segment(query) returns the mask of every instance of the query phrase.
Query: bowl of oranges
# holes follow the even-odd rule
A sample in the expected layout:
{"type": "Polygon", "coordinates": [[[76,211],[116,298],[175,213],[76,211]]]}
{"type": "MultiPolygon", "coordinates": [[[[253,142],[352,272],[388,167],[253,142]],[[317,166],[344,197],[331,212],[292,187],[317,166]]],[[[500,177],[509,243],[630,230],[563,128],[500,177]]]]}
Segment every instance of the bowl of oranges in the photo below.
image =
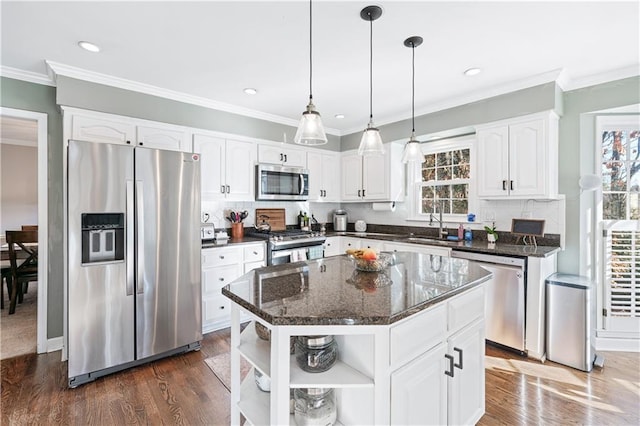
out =
{"type": "Polygon", "coordinates": [[[351,249],[346,251],[346,253],[352,261],[356,270],[364,272],[378,272],[383,270],[392,264],[393,258],[390,254],[382,253],[378,253],[372,249],[351,249]]]}

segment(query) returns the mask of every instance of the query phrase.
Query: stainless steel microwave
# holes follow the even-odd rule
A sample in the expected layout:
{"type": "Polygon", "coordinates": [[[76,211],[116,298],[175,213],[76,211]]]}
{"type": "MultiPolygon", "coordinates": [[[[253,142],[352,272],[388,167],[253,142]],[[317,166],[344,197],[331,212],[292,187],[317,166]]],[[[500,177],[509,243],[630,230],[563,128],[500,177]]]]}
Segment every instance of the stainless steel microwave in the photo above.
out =
{"type": "Polygon", "coordinates": [[[308,184],[309,173],[307,169],[296,167],[283,166],[271,164],[258,164],[256,167],[256,200],[261,200],[265,201],[274,200],[307,200],[309,191],[308,184]]]}

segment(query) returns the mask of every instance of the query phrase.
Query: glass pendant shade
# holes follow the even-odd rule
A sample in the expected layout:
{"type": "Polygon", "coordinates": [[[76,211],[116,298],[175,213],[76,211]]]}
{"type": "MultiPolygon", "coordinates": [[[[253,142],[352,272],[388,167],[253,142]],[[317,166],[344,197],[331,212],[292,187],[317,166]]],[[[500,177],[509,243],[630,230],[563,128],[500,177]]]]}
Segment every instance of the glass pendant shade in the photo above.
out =
{"type": "Polygon", "coordinates": [[[382,140],[378,129],[373,126],[373,122],[370,121],[368,127],[364,132],[358,149],[358,155],[363,156],[377,156],[384,155],[384,151],[385,152],[382,140]]]}
{"type": "Polygon", "coordinates": [[[312,102],[310,102],[306,110],[303,114],[294,138],[294,143],[302,145],[322,145],[327,143],[327,139],[320,114],[316,111],[312,102]]]}
{"type": "Polygon", "coordinates": [[[424,160],[419,141],[414,138],[416,137],[412,134],[411,138],[406,144],[404,148],[402,159],[402,163],[414,162],[418,162],[422,163],[424,160]]]}

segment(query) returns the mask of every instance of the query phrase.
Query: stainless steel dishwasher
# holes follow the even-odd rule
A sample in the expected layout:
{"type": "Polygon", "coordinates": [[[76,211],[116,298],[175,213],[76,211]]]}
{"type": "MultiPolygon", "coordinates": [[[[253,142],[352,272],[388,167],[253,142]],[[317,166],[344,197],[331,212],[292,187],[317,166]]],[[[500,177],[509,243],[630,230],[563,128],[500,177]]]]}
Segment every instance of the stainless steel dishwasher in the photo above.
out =
{"type": "Polygon", "coordinates": [[[486,340],[525,353],[526,288],[525,275],[526,259],[467,252],[453,250],[450,256],[479,262],[483,268],[493,273],[493,277],[485,283],[485,310],[486,340]]]}

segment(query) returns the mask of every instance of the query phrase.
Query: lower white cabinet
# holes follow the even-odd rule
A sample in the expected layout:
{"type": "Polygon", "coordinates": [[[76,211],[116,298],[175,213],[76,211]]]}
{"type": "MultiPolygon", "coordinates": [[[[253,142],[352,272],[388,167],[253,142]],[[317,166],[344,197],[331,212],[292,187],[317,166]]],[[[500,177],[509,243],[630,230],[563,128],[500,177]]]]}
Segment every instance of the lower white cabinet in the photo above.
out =
{"type": "Polygon", "coordinates": [[[207,333],[219,329],[228,327],[230,323],[230,303],[228,298],[224,297],[221,293],[222,288],[250,270],[266,265],[265,243],[246,244],[202,249],[202,332],[207,333]]]}
{"type": "Polygon", "coordinates": [[[403,251],[416,252],[424,254],[435,255],[439,256],[450,257],[451,252],[451,248],[447,247],[428,245],[415,244],[407,243],[385,242],[384,245],[384,250],[392,252],[403,251]]]}
{"type": "Polygon", "coordinates": [[[341,246],[341,237],[336,236],[334,237],[327,237],[323,244],[324,252],[324,257],[339,255],[344,253],[341,246]]]}

